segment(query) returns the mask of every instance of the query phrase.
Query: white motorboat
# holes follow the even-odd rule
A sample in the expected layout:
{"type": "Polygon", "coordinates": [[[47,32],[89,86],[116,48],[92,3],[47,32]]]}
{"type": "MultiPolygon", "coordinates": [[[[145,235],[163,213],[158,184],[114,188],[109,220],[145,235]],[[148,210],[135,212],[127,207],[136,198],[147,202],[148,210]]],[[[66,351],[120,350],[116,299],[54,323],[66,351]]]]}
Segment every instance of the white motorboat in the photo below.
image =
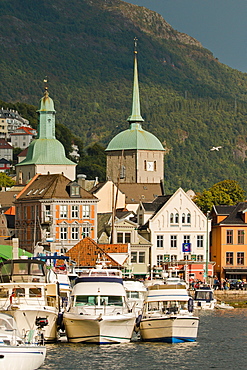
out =
{"type": "Polygon", "coordinates": [[[218,309],[226,309],[230,310],[235,308],[234,307],[224,302],[218,302],[215,304],[215,308],[218,309]]]}
{"type": "Polygon", "coordinates": [[[67,336],[69,342],[73,342],[96,343],[100,344],[121,343],[129,342],[132,336],[136,317],[135,312],[129,308],[122,278],[121,271],[114,269],[110,269],[96,268],[89,271],[82,276],[78,277],[72,290],[71,305],[69,311],[64,313],[64,323],[67,336]]]}
{"type": "Polygon", "coordinates": [[[198,309],[214,309],[217,302],[218,301],[214,298],[214,294],[213,291],[210,286],[204,286],[195,290],[194,305],[195,308],[198,309]]]}
{"type": "Polygon", "coordinates": [[[144,300],[146,296],[147,292],[147,289],[142,281],[131,279],[124,279],[123,282],[124,287],[126,291],[127,296],[127,300],[129,304],[129,306],[135,308],[137,315],[139,315],[143,308],[144,300]]]}
{"type": "Polygon", "coordinates": [[[29,331],[28,333],[24,333],[23,338],[19,333],[14,319],[12,316],[0,313],[0,370],[34,370],[39,368],[44,362],[46,354],[46,348],[43,344],[43,336],[41,328],[36,331],[29,331]]]}
{"type": "MultiPolygon", "coordinates": [[[[7,313],[14,317],[19,331],[25,330],[26,331],[36,329],[36,318],[48,319],[48,324],[45,328],[45,341],[57,341],[57,320],[60,302],[58,292],[58,283],[49,283],[45,263],[39,260],[23,259],[16,260],[10,260],[3,262],[0,266],[0,312],[7,313]]],[[[51,270],[49,274],[54,274],[51,270]]]]}
{"type": "Polygon", "coordinates": [[[142,317],[140,321],[140,332],[142,340],[147,341],[176,343],[185,342],[192,342],[196,340],[198,331],[199,319],[198,317],[193,316],[193,299],[188,294],[186,287],[183,285],[161,285],[149,286],[147,298],[144,303],[144,308],[142,317]]]}

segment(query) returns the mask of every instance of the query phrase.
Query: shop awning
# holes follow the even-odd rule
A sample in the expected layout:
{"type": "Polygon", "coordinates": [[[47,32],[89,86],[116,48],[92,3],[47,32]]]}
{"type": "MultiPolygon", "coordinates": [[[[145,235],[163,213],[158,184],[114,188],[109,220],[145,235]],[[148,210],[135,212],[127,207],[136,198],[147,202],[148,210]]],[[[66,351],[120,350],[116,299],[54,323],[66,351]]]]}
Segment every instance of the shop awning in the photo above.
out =
{"type": "MultiPolygon", "coordinates": [[[[0,261],[11,259],[13,258],[12,250],[13,250],[12,246],[10,245],[0,245],[0,261]]],[[[24,256],[31,257],[34,255],[20,248],[18,248],[19,256],[20,257],[24,256]]]]}

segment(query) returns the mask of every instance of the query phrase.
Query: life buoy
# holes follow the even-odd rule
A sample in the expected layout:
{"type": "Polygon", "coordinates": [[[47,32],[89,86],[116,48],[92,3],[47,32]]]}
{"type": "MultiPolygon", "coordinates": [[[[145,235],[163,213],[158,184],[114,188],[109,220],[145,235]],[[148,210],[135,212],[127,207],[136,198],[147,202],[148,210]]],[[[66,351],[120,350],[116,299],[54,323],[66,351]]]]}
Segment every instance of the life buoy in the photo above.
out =
{"type": "Polygon", "coordinates": [[[193,312],[194,308],[194,302],[192,298],[189,298],[188,303],[188,310],[191,314],[193,312]]]}

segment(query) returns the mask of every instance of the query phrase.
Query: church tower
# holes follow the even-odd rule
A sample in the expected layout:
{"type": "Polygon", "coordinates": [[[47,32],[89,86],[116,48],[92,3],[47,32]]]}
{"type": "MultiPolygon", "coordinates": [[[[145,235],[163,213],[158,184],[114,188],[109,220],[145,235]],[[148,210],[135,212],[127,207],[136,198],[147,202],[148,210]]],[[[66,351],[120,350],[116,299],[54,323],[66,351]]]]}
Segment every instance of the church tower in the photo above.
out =
{"type": "Polygon", "coordinates": [[[38,173],[39,174],[57,174],[62,173],[71,180],[75,181],[75,170],[76,164],[70,160],[65,155],[65,151],[63,145],[55,137],[55,112],[53,100],[49,96],[48,89],[46,86],[45,89],[44,95],[40,102],[40,108],[38,111],[39,115],[38,136],[37,140],[33,140],[28,148],[27,156],[23,161],[16,165],[17,181],[21,182],[25,184],[38,173]]]}
{"type": "Polygon", "coordinates": [[[141,115],[140,110],[139,88],[138,77],[137,55],[136,44],[136,40],[135,38],[134,61],[134,75],[133,88],[132,113],[128,119],[129,127],[127,130],[121,132],[112,139],[106,149],[107,159],[107,179],[111,180],[116,183],[119,181],[127,184],[141,183],[145,184],[150,183],[160,183],[164,178],[164,149],[160,141],[152,134],[144,130],[141,125],[144,120],[141,115]]]}

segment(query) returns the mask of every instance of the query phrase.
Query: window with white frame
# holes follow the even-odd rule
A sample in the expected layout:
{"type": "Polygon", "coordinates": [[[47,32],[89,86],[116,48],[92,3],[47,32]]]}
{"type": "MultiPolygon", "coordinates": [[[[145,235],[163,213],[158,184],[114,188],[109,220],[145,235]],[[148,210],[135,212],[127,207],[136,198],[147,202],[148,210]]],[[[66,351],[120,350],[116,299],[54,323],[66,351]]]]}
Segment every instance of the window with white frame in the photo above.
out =
{"type": "Polygon", "coordinates": [[[238,244],[244,244],[244,230],[238,230],[238,244]]]}
{"type": "Polygon", "coordinates": [[[157,264],[158,266],[162,265],[163,261],[163,255],[157,255],[157,264]]]}
{"type": "Polygon", "coordinates": [[[78,218],[79,216],[79,210],[78,205],[72,205],[71,208],[71,217],[74,218],[78,218]]]}
{"type": "Polygon", "coordinates": [[[83,218],[90,218],[90,205],[83,205],[83,218]]]}
{"type": "Polygon", "coordinates": [[[200,262],[204,260],[204,256],[202,255],[197,255],[197,261],[200,262]]]}
{"type": "Polygon", "coordinates": [[[157,248],[163,248],[164,246],[164,240],[163,235],[157,235],[157,248]]]}
{"type": "Polygon", "coordinates": [[[137,263],[137,252],[136,251],[132,251],[131,254],[131,263],[137,263]]]}
{"type": "Polygon", "coordinates": [[[244,252],[237,252],[237,265],[244,265],[244,252]]]}
{"type": "Polygon", "coordinates": [[[178,224],[179,222],[179,215],[177,212],[175,215],[175,223],[178,224]]]}
{"type": "Polygon", "coordinates": [[[67,226],[64,226],[60,228],[60,239],[62,240],[66,240],[67,238],[67,226]]]}
{"type": "Polygon", "coordinates": [[[90,235],[90,227],[88,226],[83,226],[82,230],[82,234],[83,238],[91,236],[90,235]]]}
{"type": "Polygon", "coordinates": [[[190,235],[184,235],[184,243],[190,243],[190,235]]]}
{"type": "Polygon", "coordinates": [[[145,251],[139,251],[138,260],[139,263],[145,263],[145,251]]]}
{"type": "Polygon", "coordinates": [[[177,235],[171,235],[170,238],[170,247],[173,248],[177,248],[177,235]]]}
{"type": "Polygon", "coordinates": [[[171,255],[171,261],[177,261],[177,255],[171,255]]]}
{"type": "Polygon", "coordinates": [[[60,205],[60,218],[67,218],[67,205],[60,205]]]}
{"type": "Polygon", "coordinates": [[[191,215],[189,212],[187,215],[187,224],[190,224],[191,222],[191,215]]]}
{"type": "Polygon", "coordinates": [[[174,215],[172,212],[170,215],[170,223],[174,223],[174,215]]]}
{"type": "Polygon", "coordinates": [[[71,239],[74,240],[78,240],[79,238],[79,227],[72,227],[71,230],[71,239]]]}
{"type": "Polygon", "coordinates": [[[203,248],[204,240],[204,236],[202,235],[197,235],[197,248],[203,248]]]}

